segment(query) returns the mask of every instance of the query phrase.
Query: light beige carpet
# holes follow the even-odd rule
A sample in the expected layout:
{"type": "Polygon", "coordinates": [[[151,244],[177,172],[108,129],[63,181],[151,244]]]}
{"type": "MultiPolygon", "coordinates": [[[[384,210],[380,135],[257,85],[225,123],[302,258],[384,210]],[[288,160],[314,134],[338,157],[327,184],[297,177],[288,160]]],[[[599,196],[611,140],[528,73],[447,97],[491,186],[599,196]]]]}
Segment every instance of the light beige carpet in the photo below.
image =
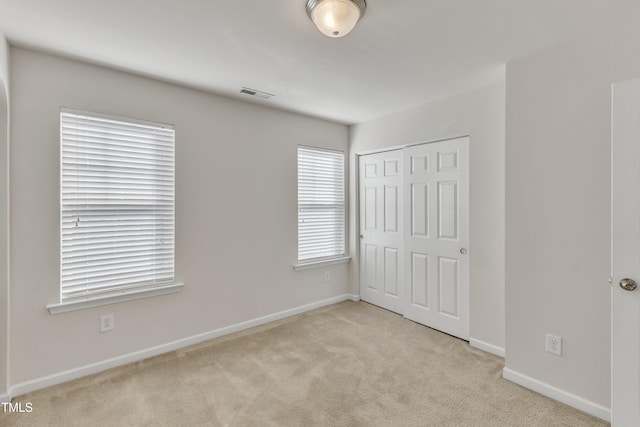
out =
{"type": "Polygon", "coordinates": [[[16,398],[14,402],[32,402],[33,412],[26,414],[0,414],[0,426],[366,426],[598,426],[607,424],[592,417],[502,379],[503,360],[471,347],[465,342],[406,320],[397,315],[365,303],[346,302],[287,319],[16,398]]]}

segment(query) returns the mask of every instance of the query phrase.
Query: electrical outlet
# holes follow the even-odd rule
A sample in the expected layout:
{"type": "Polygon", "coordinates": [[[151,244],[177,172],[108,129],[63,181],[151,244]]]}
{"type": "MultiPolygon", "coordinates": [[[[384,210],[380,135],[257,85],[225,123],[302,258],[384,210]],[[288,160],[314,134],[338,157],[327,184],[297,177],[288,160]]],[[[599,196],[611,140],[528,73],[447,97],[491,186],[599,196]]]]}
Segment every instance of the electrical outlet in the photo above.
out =
{"type": "Polygon", "coordinates": [[[554,335],[546,334],[546,351],[557,355],[562,357],[562,338],[554,335]]]}
{"type": "Polygon", "coordinates": [[[109,314],[105,315],[100,316],[100,332],[102,333],[114,330],[114,318],[113,314],[109,314]]]}
{"type": "Polygon", "coordinates": [[[331,279],[331,273],[330,271],[326,271],[324,274],[324,280],[325,282],[329,282],[331,279]]]}

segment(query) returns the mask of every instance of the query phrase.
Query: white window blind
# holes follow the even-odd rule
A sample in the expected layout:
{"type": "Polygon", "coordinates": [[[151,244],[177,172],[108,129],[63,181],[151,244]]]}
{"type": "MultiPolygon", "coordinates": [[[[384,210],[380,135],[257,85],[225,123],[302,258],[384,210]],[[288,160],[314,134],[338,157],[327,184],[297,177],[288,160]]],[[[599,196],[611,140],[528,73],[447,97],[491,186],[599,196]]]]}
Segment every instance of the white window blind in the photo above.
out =
{"type": "Polygon", "coordinates": [[[122,293],[173,281],[174,275],[174,130],[171,126],[117,119],[104,116],[62,109],[61,118],[61,302],[122,293]]]}
{"type": "Polygon", "coordinates": [[[298,152],[298,261],[308,261],[341,257],[345,254],[345,205],[344,154],[340,152],[299,147],[298,152]]]}

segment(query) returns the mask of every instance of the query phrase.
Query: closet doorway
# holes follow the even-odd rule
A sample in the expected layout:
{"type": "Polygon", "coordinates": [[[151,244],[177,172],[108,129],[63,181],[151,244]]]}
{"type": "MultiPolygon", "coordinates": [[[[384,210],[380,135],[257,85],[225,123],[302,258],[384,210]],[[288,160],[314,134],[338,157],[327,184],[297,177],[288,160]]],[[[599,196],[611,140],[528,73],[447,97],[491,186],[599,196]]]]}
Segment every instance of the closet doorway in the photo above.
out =
{"type": "Polygon", "coordinates": [[[469,137],[422,144],[359,156],[360,295],[362,300],[398,313],[409,319],[466,340],[469,334],[469,137]]]}

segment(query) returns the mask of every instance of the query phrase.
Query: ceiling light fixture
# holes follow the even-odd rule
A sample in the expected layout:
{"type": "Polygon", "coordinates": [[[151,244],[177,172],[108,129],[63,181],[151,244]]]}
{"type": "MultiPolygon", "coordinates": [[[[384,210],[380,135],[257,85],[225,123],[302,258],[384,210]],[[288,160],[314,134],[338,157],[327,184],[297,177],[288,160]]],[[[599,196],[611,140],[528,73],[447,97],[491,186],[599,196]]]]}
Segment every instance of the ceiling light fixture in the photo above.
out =
{"type": "Polygon", "coordinates": [[[366,7],[366,0],[307,0],[306,9],[309,16],[319,30],[326,36],[336,38],[345,36],[350,33],[364,14],[366,7]]]}

